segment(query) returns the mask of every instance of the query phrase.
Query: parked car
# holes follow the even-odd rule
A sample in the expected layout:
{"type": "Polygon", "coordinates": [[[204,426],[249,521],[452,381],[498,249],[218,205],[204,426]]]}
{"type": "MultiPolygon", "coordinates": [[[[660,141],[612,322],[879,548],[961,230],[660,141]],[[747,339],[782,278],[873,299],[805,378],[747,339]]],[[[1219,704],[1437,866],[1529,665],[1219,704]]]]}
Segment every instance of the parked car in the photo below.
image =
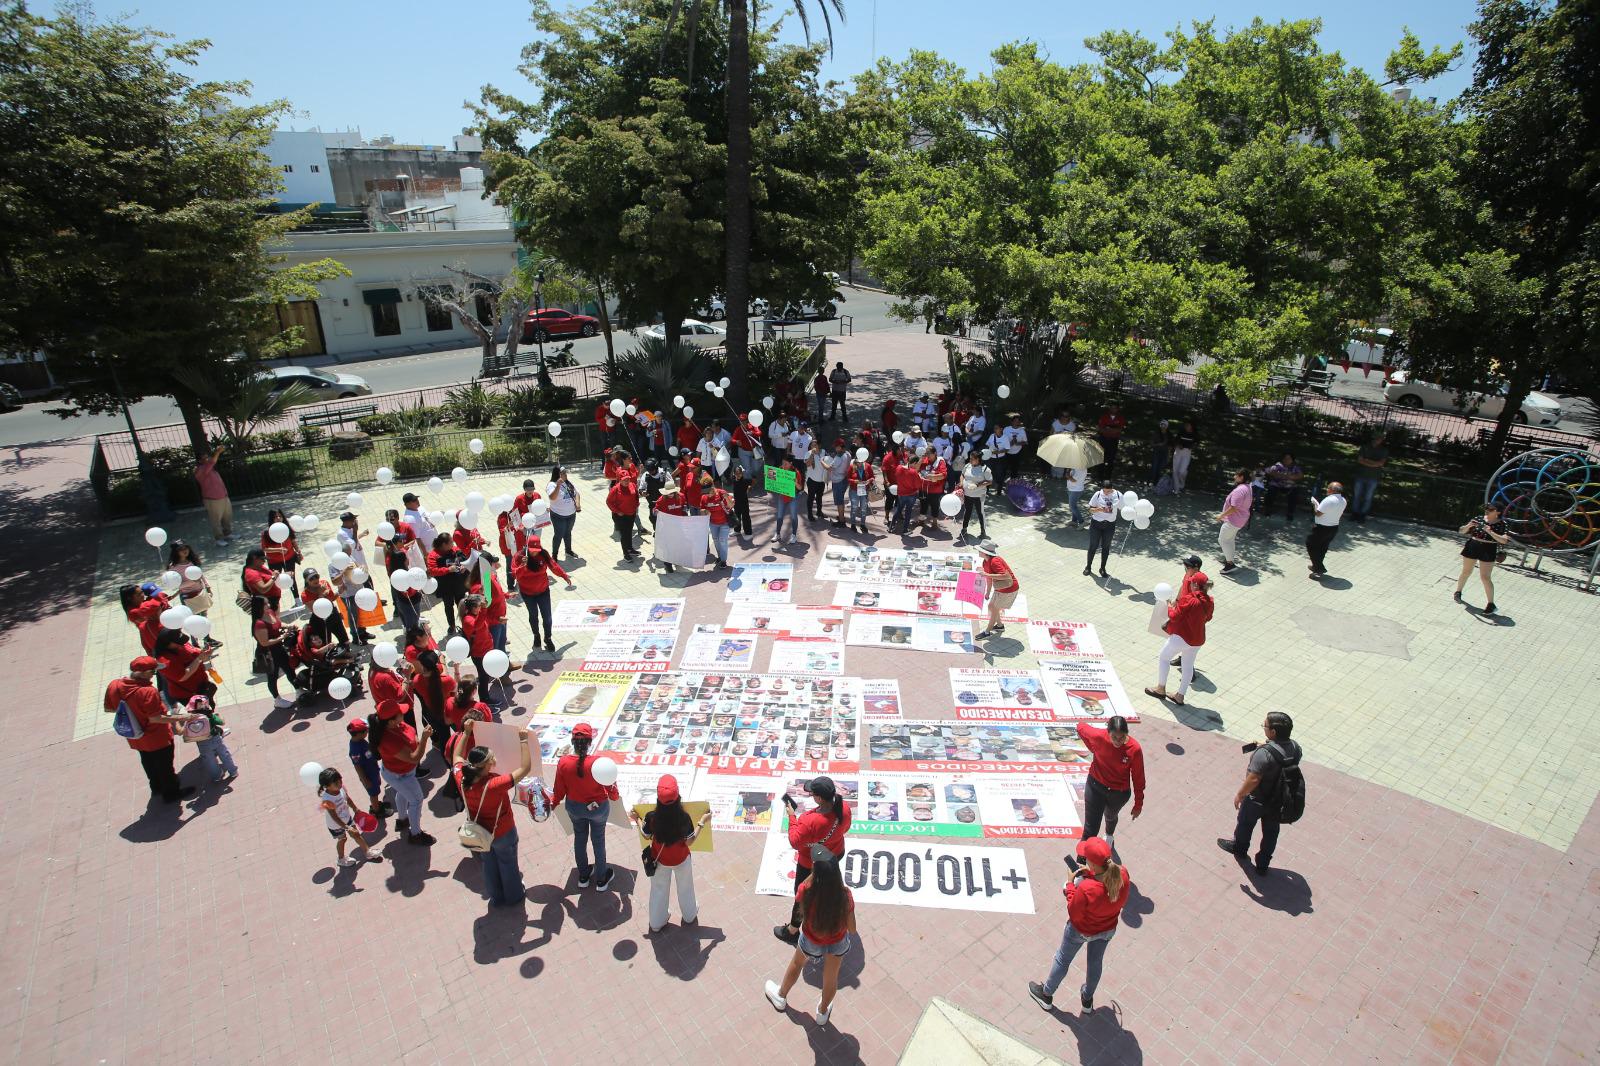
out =
{"type": "Polygon", "coordinates": [[[268,373],[275,379],[273,393],[280,393],[295,384],[303,385],[312,392],[307,401],[323,401],[336,398],[348,398],[371,394],[372,387],[362,377],[341,373],[331,373],[321,369],[296,366],[272,368],[268,373]]]}
{"type": "Polygon", "coordinates": [[[711,296],[694,309],[694,313],[698,318],[712,322],[722,321],[726,319],[726,308],[724,300],[719,296],[711,296]]]}
{"type": "MultiPolygon", "coordinates": [[[[1407,408],[1457,412],[1497,419],[1503,410],[1507,387],[1503,384],[1487,392],[1459,393],[1429,382],[1412,379],[1407,371],[1394,371],[1383,389],[1384,400],[1407,408]]],[[[1530,392],[1515,416],[1515,422],[1537,426],[1555,425],[1561,419],[1561,407],[1558,401],[1542,393],[1530,392]]]]}
{"type": "Polygon", "coordinates": [[[553,337],[570,336],[593,337],[601,327],[598,319],[587,315],[578,314],[558,308],[549,308],[529,313],[523,327],[522,342],[542,342],[553,337]]]}
{"type": "Polygon", "coordinates": [[[798,302],[791,301],[783,307],[783,318],[801,320],[812,319],[831,320],[837,317],[838,311],[837,306],[832,300],[819,305],[808,301],[798,302]]]}
{"type": "MultiPolygon", "coordinates": [[[[682,342],[704,348],[723,346],[726,342],[726,331],[723,327],[706,323],[695,319],[685,319],[682,325],[680,337],[682,342]]],[[[659,339],[666,339],[665,324],[658,323],[645,330],[645,335],[659,339]]]]}
{"type": "Polygon", "coordinates": [[[21,394],[17,388],[9,383],[0,382],[0,410],[10,410],[20,408],[22,404],[21,394]]]}

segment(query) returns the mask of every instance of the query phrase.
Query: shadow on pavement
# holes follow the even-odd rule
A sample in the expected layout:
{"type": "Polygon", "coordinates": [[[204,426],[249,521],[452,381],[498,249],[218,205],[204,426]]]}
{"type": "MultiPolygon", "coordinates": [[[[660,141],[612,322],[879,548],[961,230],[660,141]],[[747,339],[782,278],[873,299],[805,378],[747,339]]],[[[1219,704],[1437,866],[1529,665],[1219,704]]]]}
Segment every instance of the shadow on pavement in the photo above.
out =
{"type": "Polygon", "coordinates": [[[1240,886],[1242,893],[1264,907],[1291,915],[1313,913],[1312,890],[1303,877],[1294,871],[1275,867],[1266,875],[1258,874],[1241,861],[1241,866],[1250,877],[1250,884],[1240,886]]]}
{"type": "Polygon", "coordinates": [[[704,968],[713,950],[727,938],[721,928],[697,925],[688,926],[669,924],[666,928],[650,937],[650,943],[658,964],[664,973],[683,981],[693,980],[704,968]]]}

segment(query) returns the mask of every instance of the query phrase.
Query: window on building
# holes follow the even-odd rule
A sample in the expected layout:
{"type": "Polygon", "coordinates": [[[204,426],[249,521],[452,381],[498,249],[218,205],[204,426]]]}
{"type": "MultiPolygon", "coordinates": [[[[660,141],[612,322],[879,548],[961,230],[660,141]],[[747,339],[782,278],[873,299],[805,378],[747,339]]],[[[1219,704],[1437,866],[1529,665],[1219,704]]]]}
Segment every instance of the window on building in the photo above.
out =
{"type": "Polygon", "coordinates": [[[401,334],[401,329],[398,310],[398,303],[384,302],[370,304],[375,336],[389,336],[401,334]]]}
{"type": "Polygon", "coordinates": [[[430,302],[424,301],[427,329],[432,332],[453,330],[453,316],[449,311],[430,302]]]}
{"type": "Polygon", "coordinates": [[[312,173],[320,173],[321,169],[320,165],[313,164],[309,166],[312,173]]]}
{"type": "Polygon", "coordinates": [[[285,173],[293,173],[293,164],[284,164],[281,169],[285,173]]]}

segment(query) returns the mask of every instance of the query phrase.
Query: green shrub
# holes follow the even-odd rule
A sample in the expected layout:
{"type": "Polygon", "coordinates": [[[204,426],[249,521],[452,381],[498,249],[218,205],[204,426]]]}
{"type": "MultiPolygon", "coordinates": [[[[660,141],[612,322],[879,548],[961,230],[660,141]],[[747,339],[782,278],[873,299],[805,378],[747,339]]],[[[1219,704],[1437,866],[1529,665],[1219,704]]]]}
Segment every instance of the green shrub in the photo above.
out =
{"type": "Polygon", "coordinates": [[[329,431],[323,427],[313,426],[302,426],[299,431],[299,437],[302,444],[307,447],[315,447],[325,442],[329,435],[329,431]]]}
{"type": "Polygon", "coordinates": [[[401,450],[406,451],[416,450],[427,447],[429,431],[442,420],[440,409],[419,404],[404,408],[392,415],[395,421],[394,431],[399,437],[398,445],[401,450]]]}
{"type": "Polygon", "coordinates": [[[456,466],[462,464],[459,454],[455,449],[436,446],[426,446],[399,451],[393,466],[396,474],[404,478],[436,475],[445,476],[456,466]]]}
{"type": "Polygon", "coordinates": [[[552,387],[539,389],[540,402],[546,412],[550,412],[570,408],[576,403],[577,389],[572,386],[550,386],[552,387]]]}
{"type": "Polygon", "coordinates": [[[486,388],[481,382],[475,381],[469,384],[449,391],[442,410],[449,421],[468,429],[480,429],[493,425],[502,407],[502,397],[486,388]]]}
{"type": "Polygon", "coordinates": [[[522,444],[511,442],[499,442],[487,445],[484,451],[479,458],[485,467],[491,469],[500,469],[515,468],[522,465],[523,448],[522,444]]]}
{"type": "Polygon", "coordinates": [[[276,452],[296,447],[300,444],[299,436],[295,431],[289,430],[256,433],[251,440],[251,448],[252,454],[260,452],[276,452]]]}
{"type": "Polygon", "coordinates": [[[528,383],[508,389],[503,396],[503,425],[515,429],[530,429],[548,422],[546,414],[551,408],[544,395],[546,391],[528,383]]]}
{"type": "Polygon", "coordinates": [[[292,450],[271,454],[251,456],[244,464],[225,475],[232,495],[261,495],[299,487],[310,473],[310,458],[304,451],[292,450]]]}
{"type": "Polygon", "coordinates": [[[379,413],[356,419],[357,428],[370,436],[379,436],[396,432],[399,427],[397,414],[392,413],[379,413]]]}

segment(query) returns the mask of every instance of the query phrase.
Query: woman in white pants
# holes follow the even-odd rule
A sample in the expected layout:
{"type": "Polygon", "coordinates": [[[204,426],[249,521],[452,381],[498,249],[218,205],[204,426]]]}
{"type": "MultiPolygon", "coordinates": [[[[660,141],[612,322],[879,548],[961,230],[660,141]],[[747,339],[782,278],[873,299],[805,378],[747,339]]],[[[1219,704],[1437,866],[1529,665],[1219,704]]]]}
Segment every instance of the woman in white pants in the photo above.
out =
{"type": "Polygon", "coordinates": [[[1197,433],[1193,420],[1185,420],[1173,439],[1173,448],[1171,464],[1174,491],[1180,493],[1185,490],[1189,468],[1191,463],[1193,451],[1197,443],[1197,433]]]}
{"type": "Polygon", "coordinates": [[[649,933],[659,933],[668,921],[672,883],[676,881],[681,920],[684,925],[697,924],[698,910],[694,887],[690,847],[710,817],[708,812],[697,825],[683,808],[678,784],[674,776],[669,774],[659,778],[656,791],[657,807],[644,816],[641,832],[652,841],[647,851],[657,865],[651,880],[649,907],[649,933]]]}
{"type": "Polygon", "coordinates": [[[1211,582],[1201,570],[1201,561],[1197,556],[1191,555],[1184,560],[1185,574],[1182,587],[1175,601],[1169,603],[1166,630],[1169,635],[1159,655],[1157,685],[1143,690],[1148,695],[1182,705],[1192,680],[1197,653],[1205,641],[1205,627],[1212,617],[1214,605],[1210,594],[1211,582]],[[1179,686],[1175,693],[1167,693],[1166,683],[1173,656],[1178,656],[1180,668],[1179,686]]]}

